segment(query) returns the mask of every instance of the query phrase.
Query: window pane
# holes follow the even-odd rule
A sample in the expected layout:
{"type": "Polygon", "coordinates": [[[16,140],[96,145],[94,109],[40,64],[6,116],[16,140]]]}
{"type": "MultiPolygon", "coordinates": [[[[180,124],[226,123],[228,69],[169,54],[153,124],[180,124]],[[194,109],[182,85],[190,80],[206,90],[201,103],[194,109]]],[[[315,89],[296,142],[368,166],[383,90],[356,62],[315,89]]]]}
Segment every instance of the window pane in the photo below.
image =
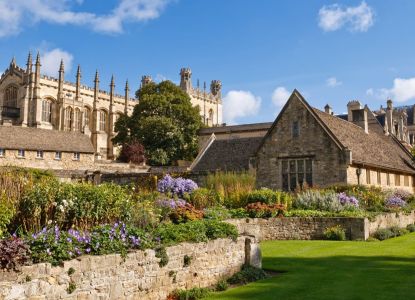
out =
{"type": "Polygon", "coordinates": [[[291,160],[289,161],[290,169],[290,173],[295,173],[296,171],[296,164],[295,160],[291,160]]]}
{"type": "Polygon", "coordinates": [[[294,173],[295,174],[290,174],[290,190],[293,191],[296,189],[297,185],[296,174],[294,173]]]}
{"type": "Polygon", "coordinates": [[[282,177],[282,186],[283,190],[287,191],[289,189],[288,180],[288,174],[283,174],[282,177]]]}
{"type": "Polygon", "coordinates": [[[304,173],[298,173],[298,184],[301,189],[303,187],[304,179],[304,173]]]}
{"type": "Polygon", "coordinates": [[[298,160],[297,163],[298,171],[299,173],[303,173],[304,171],[304,160],[298,160]]]}
{"type": "Polygon", "coordinates": [[[306,173],[306,181],[307,185],[311,187],[313,186],[312,175],[311,173],[306,173]]]}
{"type": "Polygon", "coordinates": [[[284,174],[288,173],[288,161],[284,160],[283,162],[282,160],[282,173],[284,174]]]}
{"type": "Polygon", "coordinates": [[[310,160],[306,160],[306,172],[308,173],[312,173],[312,161],[310,160]]]}

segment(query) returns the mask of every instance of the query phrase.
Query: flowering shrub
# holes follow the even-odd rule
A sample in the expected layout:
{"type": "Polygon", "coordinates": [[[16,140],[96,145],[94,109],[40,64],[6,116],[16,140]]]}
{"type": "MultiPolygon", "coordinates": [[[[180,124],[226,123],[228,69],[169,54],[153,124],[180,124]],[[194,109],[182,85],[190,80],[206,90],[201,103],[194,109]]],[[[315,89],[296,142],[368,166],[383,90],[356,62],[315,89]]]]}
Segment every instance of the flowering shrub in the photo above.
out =
{"type": "Polygon", "coordinates": [[[186,194],[190,194],[190,193],[198,188],[198,186],[193,180],[189,179],[181,178],[183,177],[174,178],[167,174],[158,183],[158,191],[161,193],[171,194],[174,196],[182,197],[186,194]]]}
{"type": "Polygon", "coordinates": [[[44,228],[40,231],[32,235],[27,239],[31,250],[33,262],[49,262],[55,265],[59,265],[62,261],[72,259],[84,254],[92,254],[99,255],[113,253],[120,253],[125,255],[128,249],[139,249],[143,248],[142,240],[145,239],[145,245],[149,244],[148,240],[143,232],[128,228],[124,223],[115,223],[113,226],[105,225],[94,228],[91,232],[87,231],[79,231],[72,229],[66,231],[62,231],[56,226],[49,228],[44,228]]]}
{"type": "Polygon", "coordinates": [[[395,196],[391,196],[393,197],[388,198],[385,203],[385,206],[389,208],[402,208],[406,206],[406,202],[400,198],[395,196]]]}
{"type": "Polygon", "coordinates": [[[177,224],[180,223],[184,223],[189,221],[193,221],[202,219],[204,215],[203,211],[197,210],[194,206],[190,204],[185,202],[185,204],[177,207],[170,212],[169,217],[172,222],[177,224]]]}
{"type": "Polygon", "coordinates": [[[230,219],[232,216],[229,210],[222,206],[213,206],[215,207],[205,208],[203,211],[205,220],[206,219],[219,220],[219,221],[227,219],[230,219]]]}
{"type": "Polygon", "coordinates": [[[30,261],[30,251],[28,245],[21,239],[17,237],[13,236],[6,239],[0,240],[0,269],[18,269],[22,265],[27,265],[30,261]]]}
{"type": "Polygon", "coordinates": [[[222,204],[222,200],[218,193],[214,190],[203,188],[198,188],[191,193],[188,201],[198,209],[202,209],[222,204]]]}
{"type": "Polygon", "coordinates": [[[324,238],[327,240],[335,240],[342,241],[346,240],[346,234],[344,229],[339,225],[335,225],[337,226],[330,227],[325,229],[323,233],[324,238]]]}
{"type": "Polygon", "coordinates": [[[285,206],[281,204],[267,204],[259,202],[255,202],[257,203],[252,203],[247,205],[246,210],[249,216],[255,218],[266,218],[278,216],[282,216],[286,210],[285,206]]]}
{"type": "Polygon", "coordinates": [[[343,192],[338,194],[338,198],[341,204],[342,205],[346,207],[358,208],[359,206],[359,202],[354,196],[350,196],[346,195],[347,194],[343,192]]]}
{"type": "Polygon", "coordinates": [[[270,189],[264,188],[261,189],[252,191],[247,194],[246,193],[245,200],[246,204],[254,203],[259,202],[267,204],[281,204],[287,206],[285,207],[289,207],[291,206],[292,198],[290,194],[282,191],[274,191],[270,189]]]}
{"type": "Polygon", "coordinates": [[[397,189],[392,192],[392,196],[395,197],[399,198],[405,201],[406,201],[410,200],[413,196],[414,195],[405,190],[401,189],[397,189]]]}

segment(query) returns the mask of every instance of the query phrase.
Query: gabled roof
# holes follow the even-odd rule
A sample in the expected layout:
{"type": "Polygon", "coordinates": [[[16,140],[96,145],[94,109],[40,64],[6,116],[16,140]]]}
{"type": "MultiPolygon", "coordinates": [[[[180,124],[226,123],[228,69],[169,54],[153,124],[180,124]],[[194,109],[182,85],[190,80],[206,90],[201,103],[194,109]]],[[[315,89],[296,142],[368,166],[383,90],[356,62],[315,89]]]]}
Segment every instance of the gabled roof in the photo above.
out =
{"type": "Polygon", "coordinates": [[[227,171],[244,171],[249,169],[249,164],[250,158],[255,156],[256,151],[263,137],[250,137],[248,138],[238,138],[219,140],[213,140],[213,142],[208,144],[206,149],[203,149],[204,153],[195,164],[192,168],[192,172],[214,172],[218,170],[227,171]]]}
{"type": "Polygon", "coordinates": [[[81,133],[53,130],[15,126],[0,126],[0,148],[15,150],[19,149],[30,150],[57,151],[66,152],[94,153],[94,149],[90,139],[87,135],[81,133]]]}
{"type": "Polygon", "coordinates": [[[408,150],[392,135],[385,135],[381,126],[371,111],[366,108],[368,112],[368,134],[359,126],[342,118],[326,113],[310,106],[298,91],[294,90],[290,97],[271,127],[264,138],[258,150],[260,149],[268,136],[270,135],[289,104],[294,98],[298,99],[316,120],[341,150],[349,149],[352,153],[352,163],[359,164],[410,173],[415,173],[415,169],[412,162],[412,157],[408,150]]]}
{"type": "Polygon", "coordinates": [[[249,131],[247,132],[256,131],[266,131],[271,127],[272,123],[273,122],[267,122],[263,123],[254,123],[250,124],[232,125],[215,127],[211,127],[203,128],[199,130],[199,135],[209,135],[213,133],[217,134],[219,133],[240,132],[244,132],[249,131]]]}

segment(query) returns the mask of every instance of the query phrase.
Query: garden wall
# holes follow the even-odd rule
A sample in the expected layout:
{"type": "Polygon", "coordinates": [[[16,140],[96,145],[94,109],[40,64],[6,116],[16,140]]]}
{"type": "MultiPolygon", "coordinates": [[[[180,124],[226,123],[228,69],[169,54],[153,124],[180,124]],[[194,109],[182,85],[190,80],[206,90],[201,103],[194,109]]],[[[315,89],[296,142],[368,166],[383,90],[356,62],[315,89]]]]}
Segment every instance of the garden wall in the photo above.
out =
{"type": "Polygon", "coordinates": [[[260,241],[269,240],[285,240],[296,239],[307,240],[322,239],[324,230],[329,227],[340,225],[345,229],[347,238],[353,240],[365,240],[371,235],[379,229],[395,226],[402,228],[415,223],[415,214],[413,210],[410,214],[400,213],[389,213],[380,215],[371,220],[364,218],[354,218],[340,217],[336,218],[290,217],[284,218],[256,219],[249,218],[245,219],[235,219],[227,220],[227,222],[233,224],[237,227],[239,234],[254,236],[260,241]]]}
{"type": "Polygon", "coordinates": [[[44,263],[23,267],[21,272],[0,272],[0,299],[141,299],[166,299],[167,295],[176,289],[188,289],[194,287],[206,287],[214,285],[221,279],[237,272],[244,263],[249,263],[257,267],[261,266],[261,257],[258,245],[252,237],[239,237],[236,242],[229,239],[219,239],[203,243],[186,243],[166,248],[169,259],[168,265],[162,267],[158,266],[160,259],[155,257],[155,251],[151,250],[141,251],[135,251],[128,254],[125,260],[118,254],[102,256],[83,256],[78,259],[65,262],[63,267],[53,267],[48,263],[44,263]],[[184,266],[184,259],[186,255],[191,258],[190,265],[184,266]],[[69,295],[68,288],[71,284],[76,289],[69,295]],[[76,271],[71,275],[67,274],[71,267],[76,271]]]}

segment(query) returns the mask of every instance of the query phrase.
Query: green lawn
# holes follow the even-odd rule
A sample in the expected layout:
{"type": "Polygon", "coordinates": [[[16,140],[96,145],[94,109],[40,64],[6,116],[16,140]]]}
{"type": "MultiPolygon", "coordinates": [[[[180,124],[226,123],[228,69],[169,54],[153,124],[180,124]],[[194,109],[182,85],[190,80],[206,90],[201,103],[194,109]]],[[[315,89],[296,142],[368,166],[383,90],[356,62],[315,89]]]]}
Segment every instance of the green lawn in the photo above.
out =
{"type": "Polygon", "coordinates": [[[310,241],[269,241],[261,244],[263,255],[263,269],[286,272],[278,276],[216,294],[209,299],[230,299],[234,300],[251,299],[331,299],[392,299],[396,300],[407,299],[415,299],[415,233],[381,242],[354,242],[310,241]]]}

